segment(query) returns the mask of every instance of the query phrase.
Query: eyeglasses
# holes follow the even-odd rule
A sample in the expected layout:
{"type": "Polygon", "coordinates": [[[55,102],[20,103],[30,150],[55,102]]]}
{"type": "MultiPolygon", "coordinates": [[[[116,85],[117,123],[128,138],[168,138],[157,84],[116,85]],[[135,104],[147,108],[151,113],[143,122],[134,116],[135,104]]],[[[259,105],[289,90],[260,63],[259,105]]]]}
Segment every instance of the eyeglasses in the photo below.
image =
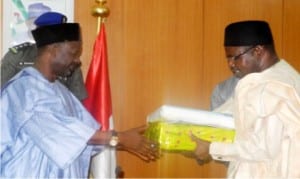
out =
{"type": "Polygon", "coordinates": [[[227,60],[232,60],[236,61],[237,60],[243,55],[247,53],[251,50],[255,48],[257,46],[253,46],[247,49],[243,52],[237,55],[231,57],[227,57],[227,60]]]}

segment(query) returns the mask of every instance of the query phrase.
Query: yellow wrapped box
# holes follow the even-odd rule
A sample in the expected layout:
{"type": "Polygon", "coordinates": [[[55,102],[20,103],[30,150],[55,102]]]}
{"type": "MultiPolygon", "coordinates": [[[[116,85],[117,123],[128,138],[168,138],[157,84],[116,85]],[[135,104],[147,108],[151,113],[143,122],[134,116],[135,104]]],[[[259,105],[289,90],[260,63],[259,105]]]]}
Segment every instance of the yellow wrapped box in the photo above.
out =
{"type": "Polygon", "coordinates": [[[226,142],[229,143],[233,142],[235,134],[235,131],[232,129],[221,128],[190,124],[180,123],[175,123],[169,122],[162,120],[155,120],[155,122],[148,122],[149,126],[145,133],[146,137],[150,139],[159,143],[160,149],[170,151],[190,151],[194,150],[196,146],[195,142],[192,141],[190,137],[190,132],[201,139],[208,141],[226,142]]]}

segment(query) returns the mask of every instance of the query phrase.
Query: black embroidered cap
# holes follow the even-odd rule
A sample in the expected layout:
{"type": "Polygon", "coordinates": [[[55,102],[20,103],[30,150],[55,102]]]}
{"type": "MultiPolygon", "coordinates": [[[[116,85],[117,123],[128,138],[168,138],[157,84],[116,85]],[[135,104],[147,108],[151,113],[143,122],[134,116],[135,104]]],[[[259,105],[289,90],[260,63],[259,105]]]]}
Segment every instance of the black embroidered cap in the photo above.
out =
{"type": "Polygon", "coordinates": [[[79,41],[81,40],[80,27],[78,23],[64,23],[60,24],[48,25],[39,27],[32,31],[32,34],[36,43],[36,46],[39,47],[54,43],[68,41],[79,41]]]}
{"type": "Polygon", "coordinates": [[[273,39],[272,35],[271,30],[268,23],[264,21],[252,20],[248,20],[250,21],[242,21],[229,24],[225,29],[224,47],[225,46],[239,46],[258,45],[264,45],[273,44],[273,39]]]}

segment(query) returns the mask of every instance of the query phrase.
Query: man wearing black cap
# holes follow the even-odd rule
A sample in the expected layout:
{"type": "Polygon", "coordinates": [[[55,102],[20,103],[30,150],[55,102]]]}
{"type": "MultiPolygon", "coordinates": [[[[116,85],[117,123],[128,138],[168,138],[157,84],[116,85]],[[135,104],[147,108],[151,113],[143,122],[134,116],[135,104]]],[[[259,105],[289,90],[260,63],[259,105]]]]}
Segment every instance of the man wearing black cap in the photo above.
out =
{"type": "Polygon", "coordinates": [[[233,116],[235,120],[235,125],[236,133],[235,140],[232,144],[215,142],[210,143],[197,138],[192,134],[192,138],[197,144],[195,151],[196,157],[201,160],[206,160],[211,157],[216,160],[229,161],[228,177],[239,178],[300,178],[300,173],[299,169],[300,163],[300,155],[299,157],[300,146],[300,77],[298,72],[283,59],[279,59],[276,53],[271,31],[267,22],[263,21],[243,21],[234,23],[228,25],[225,30],[225,53],[231,70],[237,78],[241,78],[238,83],[234,93],[233,102],[233,116]]]}
{"type": "MultiPolygon", "coordinates": [[[[4,85],[8,81],[16,74],[22,69],[29,66],[33,66],[37,53],[36,44],[29,42],[24,43],[20,44],[13,47],[6,53],[1,61],[1,82],[0,86],[4,85]]],[[[67,87],[79,100],[83,100],[87,97],[87,93],[85,88],[84,83],[82,72],[79,64],[78,68],[74,72],[68,76],[64,77],[58,77],[59,81],[67,87]]],[[[56,12],[52,12],[48,11],[50,12],[45,12],[41,14],[34,14],[35,16],[38,15],[37,17],[32,17],[32,21],[34,21],[34,26],[41,26],[55,24],[59,24],[67,22],[67,17],[60,13],[56,12]]]]}
{"type": "Polygon", "coordinates": [[[145,126],[128,130],[122,132],[110,131],[103,132],[99,130],[100,127],[96,121],[86,110],[79,101],[65,86],[58,82],[57,78],[67,76],[74,71],[80,62],[80,57],[82,50],[80,27],[78,23],[64,23],[58,24],[43,26],[32,31],[37,47],[37,55],[34,66],[25,68],[16,75],[7,83],[1,88],[1,104],[6,104],[1,107],[1,165],[0,178],[87,178],[91,155],[100,151],[103,145],[120,148],[129,151],[144,160],[148,161],[155,160],[157,156],[157,148],[154,143],[148,140],[140,134],[147,128],[145,126]]]}

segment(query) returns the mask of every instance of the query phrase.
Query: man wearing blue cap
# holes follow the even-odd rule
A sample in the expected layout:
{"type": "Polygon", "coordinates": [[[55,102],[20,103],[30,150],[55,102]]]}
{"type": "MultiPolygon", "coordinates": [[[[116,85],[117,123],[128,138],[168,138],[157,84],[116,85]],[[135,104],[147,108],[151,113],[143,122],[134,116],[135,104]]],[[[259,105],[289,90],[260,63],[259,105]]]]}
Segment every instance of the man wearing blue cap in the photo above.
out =
{"type": "Polygon", "coordinates": [[[154,142],[148,140],[141,134],[145,131],[146,126],[135,128],[120,132],[114,131],[100,131],[100,126],[75,96],[63,85],[56,79],[67,76],[79,66],[82,50],[81,31],[78,23],[62,23],[43,26],[39,27],[32,31],[37,47],[37,54],[34,66],[30,67],[24,68],[1,88],[1,104],[6,104],[1,107],[1,119],[0,178],[87,178],[91,156],[99,152],[104,145],[128,151],[146,161],[155,160],[158,156],[158,149],[154,142]]]}
{"type": "Polygon", "coordinates": [[[224,43],[226,56],[230,68],[234,75],[240,79],[235,89],[233,99],[233,115],[235,122],[236,137],[233,143],[211,142],[211,143],[197,138],[193,135],[190,136],[197,144],[195,151],[196,157],[201,160],[206,160],[210,158],[217,160],[230,162],[227,174],[229,178],[300,178],[300,173],[299,169],[300,163],[300,157],[299,155],[300,147],[300,78],[299,73],[283,59],[279,59],[276,53],[271,30],[267,22],[263,21],[243,21],[230,24],[225,28],[225,38],[224,43]]]}
{"type": "MultiPolygon", "coordinates": [[[[10,48],[1,61],[1,87],[8,81],[16,74],[25,67],[32,66],[36,57],[37,50],[35,44],[30,42],[26,42],[19,45],[10,48]]],[[[85,88],[84,83],[82,72],[79,63],[77,67],[74,72],[68,76],[63,77],[59,77],[60,82],[66,86],[80,101],[87,97],[87,93],[85,88]]],[[[42,12],[37,12],[33,11],[36,12],[30,16],[34,21],[35,26],[39,27],[40,26],[65,23],[67,22],[67,17],[61,13],[53,12],[47,12],[40,14],[42,12]],[[33,17],[39,15],[36,19],[33,17]]]]}

